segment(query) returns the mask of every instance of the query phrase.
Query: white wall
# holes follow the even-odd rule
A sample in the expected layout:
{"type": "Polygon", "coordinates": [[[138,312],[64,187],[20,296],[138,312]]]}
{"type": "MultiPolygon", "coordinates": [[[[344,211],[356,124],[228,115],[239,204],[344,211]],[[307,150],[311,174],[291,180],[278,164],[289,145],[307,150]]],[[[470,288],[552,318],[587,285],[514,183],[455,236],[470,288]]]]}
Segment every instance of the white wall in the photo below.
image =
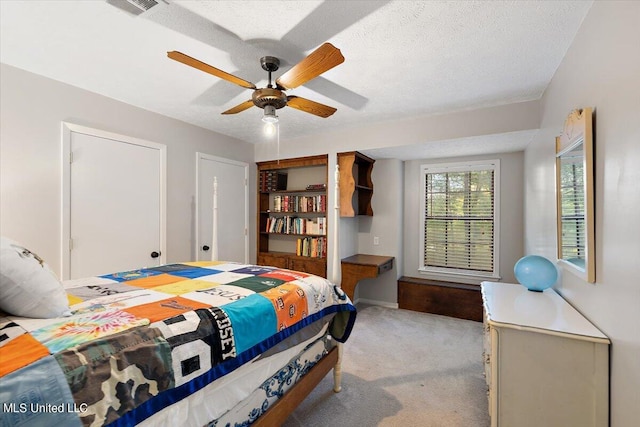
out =
{"type": "Polygon", "coordinates": [[[356,289],[356,297],[364,301],[390,306],[397,308],[397,279],[402,276],[403,242],[403,203],[405,194],[403,190],[404,176],[404,162],[396,159],[380,159],[375,162],[372,174],[372,180],[374,188],[374,195],[372,202],[373,217],[364,216],[358,217],[358,252],[376,255],[387,255],[395,257],[392,270],[381,275],[374,279],[365,279],[361,281],[356,289]],[[373,240],[375,236],[379,238],[379,244],[375,245],[373,240]]]}
{"type": "Polygon", "coordinates": [[[571,110],[590,106],[594,108],[595,139],[596,283],[590,285],[568,271],[563,271],[556,289],[611,339],[611,427],[637,426],[640,413],[640,205],[640,1],[595,2],[542,99],[541,131],[525,152],[525,249],[527,254],[540,254],[554,260],[556,255],[556,236],[554,164],[554,139],[562,130],[564,121],[571,110]]]}
{"type": "MultiPolygon", "coordinates": [[[[59,274],[60,259],[62,158],[61,153],[61,122],[65,121],[160,143],[167,145],[167,262],[194,260],[193,245],[194,228],[193,209],[195,201],[195,155],[197,151],[249,163],[253,163],[253,145],[144,110],[3,64],[0,71],[0,233],[19,241],[39,254],[59,274]]],[[[250,179],[250,194],[255,194],[255,168],[252,167],[250,179]]],[[[250,197],[250,218],[255,218],[255,197],[250,197]]],[[[250,227],[250,242],[255,242],[255,227],[250,227]]],[[[255,244],[250,244],[251,258],[255,260],[255,244]]]]}
{"type": "Polygon", "coordinates": [[[432,164],[491,159],[500,159],[500,173],[499,240],[500,246],[498,259],[499,273],[502,282],[515,282],[513,271],[514,264],[523,256],[524,244],[522,231],[524,226],[523,200],[523,161],[524,157],[522,152],[480,156],[406,161],[405,163],[404,206],[404,276],[431,278],[436,280],[455,281],[475,284],[479,284],[481,280],[464,278],[454,279],[444,276],[439,276],[432,274],[427,275],[419,272],[420,236],[420,204],[421,182],[420,165],[425,164],[432,164]]]}

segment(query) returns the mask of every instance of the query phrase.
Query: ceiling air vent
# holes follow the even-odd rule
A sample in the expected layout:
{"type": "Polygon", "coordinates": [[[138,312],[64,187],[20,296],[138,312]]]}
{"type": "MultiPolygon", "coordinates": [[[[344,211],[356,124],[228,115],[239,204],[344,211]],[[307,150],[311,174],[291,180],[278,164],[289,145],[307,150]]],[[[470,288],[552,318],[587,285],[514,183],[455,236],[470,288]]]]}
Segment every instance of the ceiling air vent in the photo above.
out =
{"type": "Polygon", "coordinates": [[[106,0],[106,2],[127,12],[135,15],[139,15],[145,12],[162,3],[167,4],[167,0],[106,0]]]}

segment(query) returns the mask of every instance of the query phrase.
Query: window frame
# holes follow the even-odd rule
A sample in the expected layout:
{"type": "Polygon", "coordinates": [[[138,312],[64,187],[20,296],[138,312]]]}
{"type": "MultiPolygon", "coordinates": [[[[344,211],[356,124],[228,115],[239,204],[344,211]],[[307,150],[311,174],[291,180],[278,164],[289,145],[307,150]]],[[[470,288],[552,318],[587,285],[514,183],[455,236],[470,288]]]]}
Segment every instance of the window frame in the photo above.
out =
{"type": "Polygon", "coordinates": [[[500,159],[481,160],[446,163],[424,164],[420,165],[420,199],[419,228],[420,232],[419,243],[419,263],[418,270],[420,274],[425,274],[485,280],[486,279],[495,280],[500,279],[499,271],[500,247],[500,159]],[[426,211],[426,174],[453,172],[467,172],[493,169],[493,203],[494,207],[493,218],[493,272],[486,271],[427,266],[425,264],[425,233],[426,211]]]}

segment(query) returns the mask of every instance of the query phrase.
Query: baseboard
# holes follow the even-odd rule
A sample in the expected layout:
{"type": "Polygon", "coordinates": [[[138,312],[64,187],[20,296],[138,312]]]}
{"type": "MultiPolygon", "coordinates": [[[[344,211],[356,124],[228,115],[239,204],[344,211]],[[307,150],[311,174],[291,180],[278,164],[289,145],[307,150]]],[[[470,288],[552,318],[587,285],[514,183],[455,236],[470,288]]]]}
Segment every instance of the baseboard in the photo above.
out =
{"type": "Polygon", "coordinates": [[[438,281],[426,279],[402,276],[398,281],[398,300],[399,308],[476,321],[482,321],[483,316],[481,290],[479,286],[459,283],[438,281]]]}
{"type": "Polygon", "coordinates": [[[398,309],[399,307],[397,303],[392,303],[385,301],[375,300],[362,298],[358,298],[354,301],[354,305],[361,303],[365,304],[385,307],[387,308],[398,309]]]}

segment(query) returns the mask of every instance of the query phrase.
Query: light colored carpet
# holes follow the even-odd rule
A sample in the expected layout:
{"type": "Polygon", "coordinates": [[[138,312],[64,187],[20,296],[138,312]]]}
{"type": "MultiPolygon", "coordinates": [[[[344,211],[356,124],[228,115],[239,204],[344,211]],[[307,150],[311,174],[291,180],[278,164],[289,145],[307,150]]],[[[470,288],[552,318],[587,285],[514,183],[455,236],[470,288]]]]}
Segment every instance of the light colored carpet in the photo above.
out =
{"type": "Polygon", "coordinates": [[[359,305],[357,319],[350,338],[344,347],[342,392],[333,393],[333,376],[330,372],[285,422],[284,427],[367,426],[473,427],[485,427],[490,425],[487,406],[486,384],[483,375],[482,352],[482,323],[399,309],[359,305]]]}

